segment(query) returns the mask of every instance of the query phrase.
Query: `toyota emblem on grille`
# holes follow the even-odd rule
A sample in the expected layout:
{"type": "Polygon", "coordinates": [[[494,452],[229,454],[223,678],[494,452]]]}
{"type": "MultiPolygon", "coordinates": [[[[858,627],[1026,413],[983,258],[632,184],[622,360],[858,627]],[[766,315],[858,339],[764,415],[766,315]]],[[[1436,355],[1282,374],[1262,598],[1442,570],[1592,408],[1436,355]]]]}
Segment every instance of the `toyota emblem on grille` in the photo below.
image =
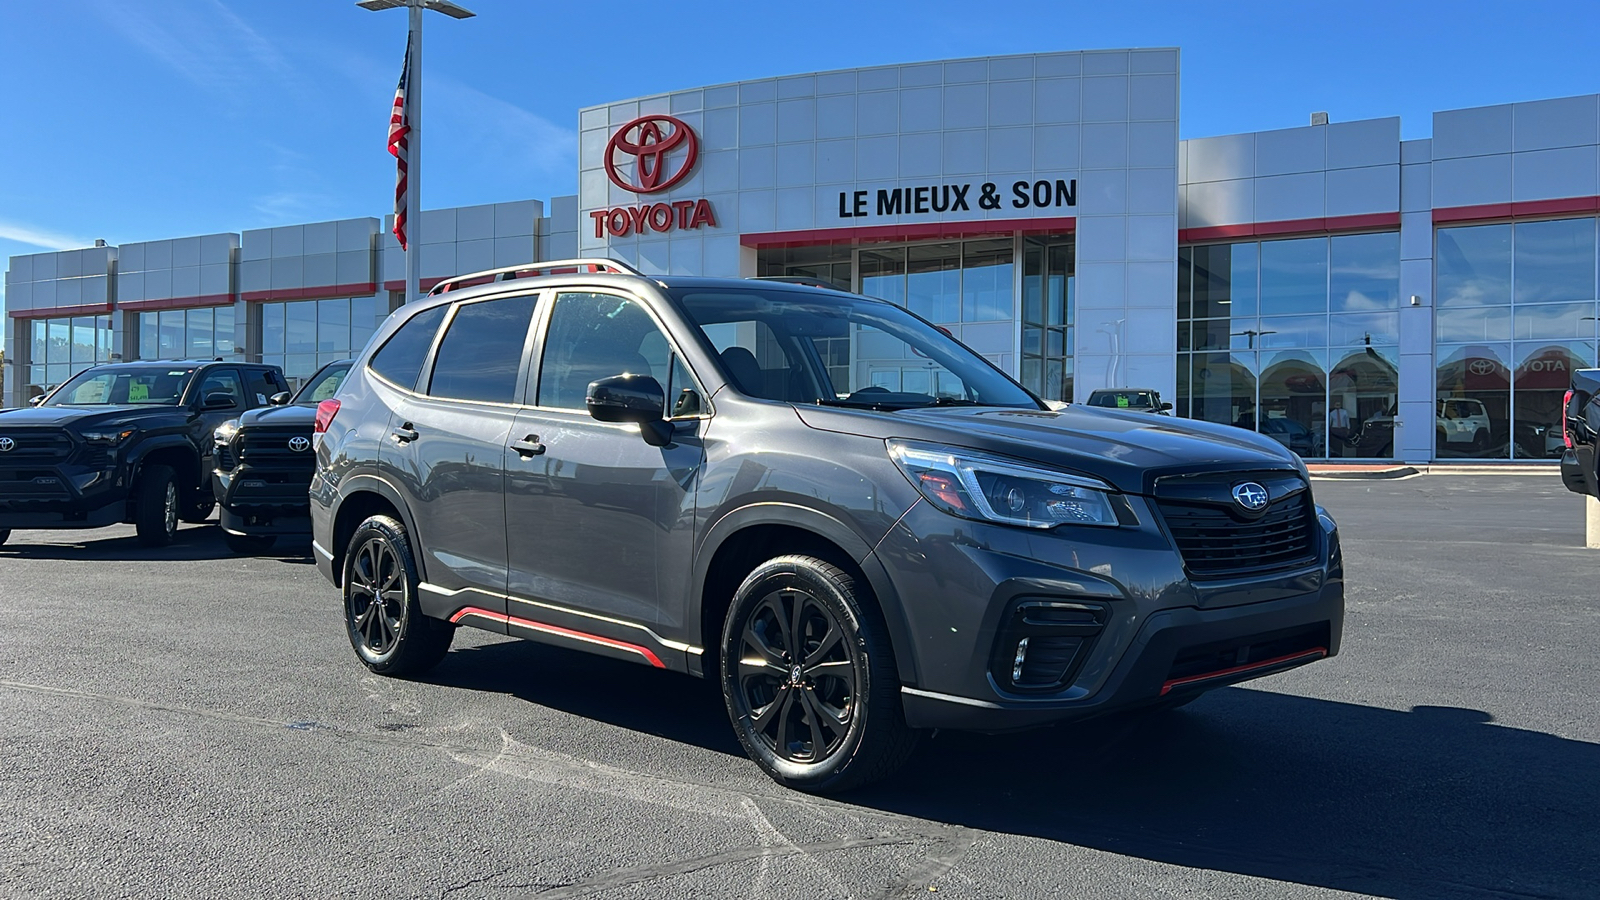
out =
{"type": "Polygon", "coordinates": [[[0,437],[0,452],[9,452],[15,449],[16,445],[15,440],[9,437],[0,437]]]}
{"type": "Polygon", "coordinates": [[[1247,482],[1235,486],[1232,490],[1232,495],[1236,502],[1246,510],[1258,511],[1268,506],[1269,498],[1267,490],[1260,484],[1252,482],[1247,482]]]}
{"type": "Polygon", "coordinates": [[[290,438],[287,445],[292,452],[303,452],[309,449],[311,443],[309,439],[303,436],[297,436],[290,438]]]}

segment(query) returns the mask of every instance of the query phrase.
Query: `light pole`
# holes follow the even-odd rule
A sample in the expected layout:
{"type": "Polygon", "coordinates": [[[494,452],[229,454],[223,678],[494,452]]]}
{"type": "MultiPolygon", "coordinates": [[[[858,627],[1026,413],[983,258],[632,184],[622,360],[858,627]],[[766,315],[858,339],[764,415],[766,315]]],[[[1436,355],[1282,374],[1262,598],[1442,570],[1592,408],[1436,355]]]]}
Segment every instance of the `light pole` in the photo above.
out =
{"type": "Polygon", "coordinates": [[[368,10],[377,11],[395,8],[407,8],[409,13],[409,53],[406,77],[405,116],[410,128],[406,136],[407,148],[406,223],[407,227],[406,270],[406,304],[420,298],[422,152],[422,14],[425,9],[439,12],[456,19],[472,18],[474,13],[448,0],[358,0],[357,5],[368,10]]]}

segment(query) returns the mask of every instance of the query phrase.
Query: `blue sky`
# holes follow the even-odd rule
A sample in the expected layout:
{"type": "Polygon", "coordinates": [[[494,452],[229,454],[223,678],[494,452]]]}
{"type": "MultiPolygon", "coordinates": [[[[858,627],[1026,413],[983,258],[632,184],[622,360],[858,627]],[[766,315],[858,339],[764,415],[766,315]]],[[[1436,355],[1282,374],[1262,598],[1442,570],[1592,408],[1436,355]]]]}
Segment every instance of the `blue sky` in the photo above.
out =
{"type": "MultiPolygon", "coordinates": [[[[1181,133],[1193,137],[1306,124],[1310,111],[1325,110],[1337,121],[1399,114],[1405,138],[1428,136],[1433,110],[1600,92],[1600,4],[1594,0],[1281,2],[884,2],[732,3],[517,0],[462,0],[479,18],[460,22],[429,13],[425,61],[426,207],[436,207],[576,193],[576,120],[579,107],[673,89],[824,69],[970,56],[1112,47],[1181,46],[1181,133]]],[[[0,2],[0,256],[89,245],[96,237],[117,243],[385,213],[391,204],[393,166],[383,147],[387,118],[404,47],[405,12],[370,13],[342,0],[52,0],[46,3],[0,2]]]]}

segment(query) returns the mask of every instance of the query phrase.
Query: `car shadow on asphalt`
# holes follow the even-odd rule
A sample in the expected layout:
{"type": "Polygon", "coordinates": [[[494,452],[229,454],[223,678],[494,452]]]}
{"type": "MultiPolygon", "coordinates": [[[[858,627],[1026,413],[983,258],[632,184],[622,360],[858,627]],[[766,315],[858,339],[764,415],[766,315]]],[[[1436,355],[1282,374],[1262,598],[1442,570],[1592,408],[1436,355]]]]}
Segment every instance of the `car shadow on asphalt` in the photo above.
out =
{"type": "MultiPolygon", "coordinates": [[[[1421,706],[1401,711],[1238,687],[1214,691],[1183,710],[1114,716],[1075,725],[998,735],[940,732],[890,781],[838,798],[845,803],[967,827],[1039,838],[1165,863],[1407,900],[1470,895],[1592,898],[1600,881],[1600,745],[1496,724],[1489,714],[1471,709],[1421,706]]],[[[743,756],[713,684],[560,649],[515,641],[456,651],[428,680],[474,690],[510,693],[521,700],[727,754],[743,756]]]]}
{"type": "MultiPolygon", "coordinates": [[[[68,531],[50,532],[51,538],[46,542],[29,542],[15,535],[0,547],[0,560],[9,558],[51,560],[151,562],[178,562],[249,558],[230,549],[224,541],[222,529],[212,524],[180,526],[173,543],[164,547],[144,547],[129,529],[114,536],[92,537],[103,533],[99,531],[72,532],[68,531]]],[[[312,564],[309,540],[289,541],[280,539],[270,550],[252,556],[290,564],[312,564]]]]}

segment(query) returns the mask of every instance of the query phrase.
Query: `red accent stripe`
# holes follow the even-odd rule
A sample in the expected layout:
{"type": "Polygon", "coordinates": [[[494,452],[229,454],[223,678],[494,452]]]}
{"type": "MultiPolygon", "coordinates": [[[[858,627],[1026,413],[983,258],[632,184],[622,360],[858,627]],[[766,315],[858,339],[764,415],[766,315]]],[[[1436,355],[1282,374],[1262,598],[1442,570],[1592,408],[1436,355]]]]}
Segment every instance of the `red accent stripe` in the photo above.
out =
{"type": "Polygon", "coordinates": [[[741,234],[740,245],[759,249],[808,246],[841,243],[860,243],[970,238],[996,235],[1062,233],[1075,231],[1076,217],[1019,219],[954,222],[941,222],[830,228],[780,232],[741,234]]]}
{"type": "Polygon", "coordinates": [[[112,303],[28,309],[8,309],[7,314],[10,318],[18,319],[27,318],[42,318],[64,316],[104,314],[113,311],[112,303]]]}
{"type": "MultiPolygon", "coordinates": [[[[446,277],[436,277],[419,279],[419,292],[425,294],[438,284],[449,279],[446,277]]],[[[406,287],[405,280],[393,280],[382,282],[383,289],[390,291],[404,291],[406,287]]]]}
{"type": "Polygon", "coordinates": [[[260,291],[249,291],[241,293],[241,299],[247,302],[259,302],[279,300],[327,299],[332,298],[369,296],[377,292],[379,285],[375,282],[319,286],[290,289],[272,289],[260,291]]]}
{"type": "Polygon", "coordinates": [[[1170,680],[1164,683],[1159,695],[1164,696],[1175,687],[1214,679],[1255,670],[1270,668],[1288,662],[1302,660],[1308,663],[1328,656],[1328,649],[1319,647],[1310,650],[1203,674],[1170,680]]]}
{"type": "Polygon", "coordinates": [[[118,302],[118,309],[126,311],[138,311],[172,309],[181,309],[230,305],[234,302],[234,294],[217,294],[153,300],[131,301],[118,302]]]}
{"type": "Polygon", "coordinates": [[[1444,208],[1432,210],[1432,222],[1439,224],[1539,217],[1575,213],[1591,213],[1600,212],[1600,196],[1587,197],[1576,197],[1444,208]]]}
{"type": "Polygon", "coordinates": [[[1179,230],[1178,243],[1184,244],[1252,237],[1278,237],[1292,235],[1314,235],[1355,232],[1400,227],[1400,212],[1369,214],[1198,227],[1179,230]]]}
{"type": "Polygon", "coordinates": [[[645,647],[621,641],[548,624],[534,621],[473,607],[466,607],[452,615],[450,620],[453,625],[468,616],[479,616],[507,625],[517,625],[531,630],[563,636],[639,654],[645,658],[653,667],[665,669],[665,665],[652,651],[645,647]]]}

